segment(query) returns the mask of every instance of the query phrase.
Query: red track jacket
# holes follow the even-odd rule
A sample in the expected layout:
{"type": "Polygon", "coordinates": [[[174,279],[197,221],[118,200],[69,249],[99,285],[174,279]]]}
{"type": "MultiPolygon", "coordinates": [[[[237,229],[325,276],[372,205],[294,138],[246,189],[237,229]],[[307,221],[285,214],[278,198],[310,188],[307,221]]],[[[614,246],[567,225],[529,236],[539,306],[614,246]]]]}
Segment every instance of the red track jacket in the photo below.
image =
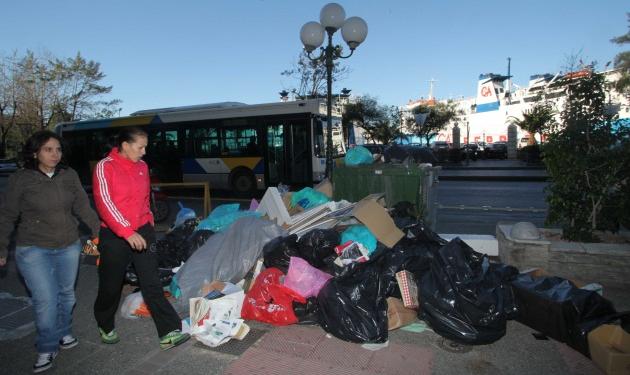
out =
{"type": "Polygon", "coordinates": [[[93,172],[93,193],[97,211],[102,221],[101,227],[107,227],[120,237],[127,239],[140,227],[147,223],[154,224],[149,202],[150,186],[150,179],[147,164],[141,160],[136,163],[119,155],[117,148],[113,148],[107,157],[98,162],[93,172]]]}

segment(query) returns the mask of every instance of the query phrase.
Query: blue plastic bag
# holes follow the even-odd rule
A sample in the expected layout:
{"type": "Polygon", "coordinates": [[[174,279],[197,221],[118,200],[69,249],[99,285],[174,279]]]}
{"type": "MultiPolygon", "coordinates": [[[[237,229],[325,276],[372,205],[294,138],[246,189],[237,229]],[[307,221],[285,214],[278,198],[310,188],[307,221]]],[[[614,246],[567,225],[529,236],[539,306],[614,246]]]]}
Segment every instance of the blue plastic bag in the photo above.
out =
{"type": "Polygon", "coordinates": [[[187,220],[196,218],[196,214],[194,210],[189,208],[184,207],[182,203],[178,201],[179,210],[176,216],[175,222],[174,223],[172,227],[173,229],[178,227],[185,223],[187,220]]]}
{"type": "Polygon", "coordinates": [[[373,164],[373,156],[371,152],[366,148],[362,146],[356,146],[348,150],[344,158],[345,164],[350,166],[366,164],[373,164]]]}
{"type": "Polygon", "coordinates": [[[306,209],[312,208],[328,202],[330,199],[324,194],[307,186],[306,188],[292,194],[291,199],[291,207],[298,205],[306,209]]]}
{"type": "Polygon", "coordinates": [[[211,212],[209,216],[199,222],[196,230],[209,230],[213,232],[220,232],[229,227],[232,223],[241,218],[250,216],[261,217],[261,213],[253,211],[239,211],[240,204],[236,203],[237,204],[226,204],[218,206],[211,212]]]}
{"type": "Polygon", "coordinates": [[[368,249],[370,255],[374,252],[377,246],[377,242],[376,238],[366,226],[362,225],[355,225],[350,227],[343,232],[341,236],[341,244],[345,243],[348,241],[352,241],[360,243],[368,249]]]}

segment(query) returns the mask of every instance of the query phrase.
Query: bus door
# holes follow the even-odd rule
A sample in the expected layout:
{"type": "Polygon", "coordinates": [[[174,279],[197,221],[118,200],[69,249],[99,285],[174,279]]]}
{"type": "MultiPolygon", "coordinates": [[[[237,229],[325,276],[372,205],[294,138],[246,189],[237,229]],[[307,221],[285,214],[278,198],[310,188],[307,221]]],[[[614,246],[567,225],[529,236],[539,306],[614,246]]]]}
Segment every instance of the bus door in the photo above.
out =
{"type": "Polygon", "coordinates": [[[149,143],[147,149],[147,155],[145,158],[153,175],[158,178],[161,182],[182,182],[182,173],[180,160],[181,156],[179,149],[179,139],[177,130],[154,130],[149,132],[149,143]]]}
{"type": "Polygon", "coordinates": [[[309,133],[308,120],[290,120],[267,126],[267,149],[266,166],[268,186],[276,186],[279,182],[293,187],[312,185],[312,171],[309,141],[309,133]]]}

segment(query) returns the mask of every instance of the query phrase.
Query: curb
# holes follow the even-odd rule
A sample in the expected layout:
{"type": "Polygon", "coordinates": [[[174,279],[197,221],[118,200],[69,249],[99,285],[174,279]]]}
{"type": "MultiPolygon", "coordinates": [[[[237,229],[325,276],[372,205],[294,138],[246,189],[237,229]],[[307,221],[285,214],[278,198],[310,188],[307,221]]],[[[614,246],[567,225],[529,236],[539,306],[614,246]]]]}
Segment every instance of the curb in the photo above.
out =
{"type": "Polygon", "coordinates": [[[528,182],[546,182],[550,180],[548,176],[457,176],[439,175],[437,180],[446,181],[505,181],[528,182]]]}

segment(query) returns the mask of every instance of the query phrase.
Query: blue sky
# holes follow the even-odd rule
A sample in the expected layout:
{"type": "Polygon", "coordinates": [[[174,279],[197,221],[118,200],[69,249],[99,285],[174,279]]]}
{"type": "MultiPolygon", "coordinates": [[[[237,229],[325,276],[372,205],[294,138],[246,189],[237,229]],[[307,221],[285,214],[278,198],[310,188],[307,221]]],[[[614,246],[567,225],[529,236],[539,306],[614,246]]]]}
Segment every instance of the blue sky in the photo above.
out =
{"type": "MultiPolygon", "coordinates": [[[[191,0],[185,1],[145,0],[123,1],[49,0],[13,1],[3,6],[3,20],[0,24],[0,53],[7,55],[16,50],[22,55],[27,49],[40,53],[47,50],[58,57],[72,57],[79,51],[86,58],[100,62],[108,85],[113,85],[112,98],[122,99],[122,115],[141,109],[228,101],[239,101],[251,104],[278,101],[278,91],[296,84],[279,73],[295,64],[302,48],[299,36],[300,26],[309,21],[319,21],[319,11],[328,1],[270,0],[191,0]]],[[[334,86],[335,93],[343,87],[351,88],[353,94],[367,94],[377,97],[382,104],[400,105],[427,95],[431,78],[437,80],[434,93],[439,98],[473,96],[479,73],[507,73],[507,56],[512,57],[512,73],[516,84],[526,85],[530,74],[556,72],[565,67],[569,56],[579,54],[583,61],[597,61],[600,68],[624,48],[608,42],[613,37],[626,33],[628,29],[626,14],[630,9],[628,1],[606,0],[486,1],[424,0],[354,1],[338,1],[345,8],[347,16],[361,16],[369,25],[368,37],[351,58],[342,61],[352,69],[348,77],[334,86]]],[[[343,43],[340,35],[335,35],[335,42],[343,43]]]]}

